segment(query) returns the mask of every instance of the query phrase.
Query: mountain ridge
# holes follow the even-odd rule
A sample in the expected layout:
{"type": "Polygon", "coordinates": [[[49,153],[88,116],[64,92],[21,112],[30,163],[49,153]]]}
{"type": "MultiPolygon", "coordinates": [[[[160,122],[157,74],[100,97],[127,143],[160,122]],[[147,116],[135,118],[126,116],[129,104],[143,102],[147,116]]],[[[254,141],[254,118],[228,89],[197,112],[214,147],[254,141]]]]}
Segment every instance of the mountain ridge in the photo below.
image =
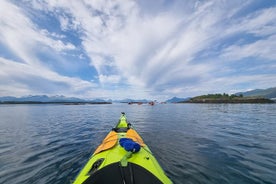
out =
{"type": "Polygon", "coordinates": [[[256,89],[243,92],[239,92],[234,94],[236,95],[240,95],[242,94],[244,96],[257,96],[271,99],[272,98],[276,98],[276,87],[270,87],[272,88],[262,89],[256,89]]]}
{"type": "Polygon", "coordinates": [[[180,102],[187,101],[191,98],[190,97],[184,98],[174,97],[165,101],[168,103],[176,103],[180,102]]]}
{"type": "MultiPolygon", "coordinates": [[[[114,100],[110,99],[106,100],[98,98],[92,99],[85,99],[73,97],[68,97],[61,95],[50,96],[44,95],[29,95],[27,96],[18,97],[10,96],[6,96],[0,97],[0,103],[12,102],[29,103],[27,102],[34,103],[32,102],[45,103],[63,103],[61,102],[70,103],[113,103],[111,102],[120,103],[139,102],[143,103],[147,103],[153,100],[141,99],[128,99],[114,100]]],[[[275,99],[276,97],[276,87],[270,87],[272,88],[262,89],[256,89],[243,92],[239,92],[234,94],[238,96],[242,95],[246,97],[255,96],[267,98],[271,99],[275,99]]],[[[178,97],[173,97],[164,101],[167,103],[175,103],[188,101],[191,97],[182,98],[178,97]]]]}
{"type": "MultiPolygon", "coordinates": [[[[32,102],[49,103],[67,102],[69,103],[72,102],[92,102],[96,100],[85,100],[80,98],[72,97],[68,97],[61,95],[50,96],[44,95],[28,95],[30,96],[26,96],[18,97],[8,96],[0,97],[0,102],[27,102],[32,102]]],[[[98,102],[103,102],[101,101],[100,101],[98,102]]]]}

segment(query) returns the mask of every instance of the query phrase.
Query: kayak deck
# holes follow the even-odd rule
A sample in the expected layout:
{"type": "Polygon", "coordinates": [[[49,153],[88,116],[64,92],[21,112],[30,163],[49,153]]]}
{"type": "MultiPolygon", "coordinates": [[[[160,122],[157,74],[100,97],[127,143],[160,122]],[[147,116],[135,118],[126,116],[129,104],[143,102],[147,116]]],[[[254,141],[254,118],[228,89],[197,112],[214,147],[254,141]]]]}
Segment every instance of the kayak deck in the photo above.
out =
{"type": "Polygon", "coordinates": [[[113,130],[109,133],[103,141],[101,145],[98,147],[89,160],[77,177],[74,184],[103,184],[107,183],[118,184],[126,183],[145,184],[161,184],[163,183],[168,184],[172,183],[166,175],[148,147],[143,141],[139,134],[133,129],[129,128],[122,132],[113,130]],[[119,141],[123,138],[130,138],[141,146],[141,148],[138,152],[134,153],[126,151],[120,144],[119,141]]]}

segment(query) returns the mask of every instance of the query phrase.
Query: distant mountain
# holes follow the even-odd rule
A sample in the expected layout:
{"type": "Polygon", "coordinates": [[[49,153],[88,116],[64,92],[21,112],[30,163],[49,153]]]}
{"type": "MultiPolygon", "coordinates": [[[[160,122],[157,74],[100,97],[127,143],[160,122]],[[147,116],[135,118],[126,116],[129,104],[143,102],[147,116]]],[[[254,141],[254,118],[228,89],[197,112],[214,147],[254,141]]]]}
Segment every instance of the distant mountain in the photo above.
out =
{"type": "Polygon", "coordinates": [[[37,102],[48,103],[55,102],[53,103],[60,102],[107,102],[104,100],[100,99],[86,100],[78,98],[72,97],[67,97],[58,95],[56,96],[38,95],[32,95],[30,96],[18,97],[14,97],[10,96],[0,97],[0,102],[37,102]]]}
{"type": "Polygon", "coordinates": [[[51,101],[51,98],[45,95],[37,95],[33,96],[28,96],[17,98],[18,99],[14,101],[22,101],[27,102],[31,101],[36,102],[47,102],[51,101]]]}
{"type": "Polygon", "coordinates": [[[102,99],[92,99],[94,100],[89,100],[89,102],[108,102],[102,99]]]}
{"type": "Polygon", "coordinates": [[[243,92],[239,92],[235,94],[238,95],[242,94],[244,96],[258,96],[268,98],[276,98],[276,87],[272,87],[274,88],[262,89],[257,89],[249,91],[243,92]]]}
{"type": "Polygon", "coordinates": [[[18,99],[16,97],[8,96],[3,96],[5,97],[0,97],[0,101],[15,101],[18,99]]]}
{"type": "Polygon", "coordinates": [[[133,102],[131,103],[136,102],[147,103],[151,101],[152,100],[142,99],[124,99],[120,100],[113,100],[113,102],[120,103],[126,103],[133,102]]]}
{"type": "Polygon", "coordinates": [[[168,103],[175,103],[187,101],[191,98],[187,97],[188,98],[182,98],[174,97],[165,101],[168,103]]]}
{"type": "Polygon", "coordinates": [[[15,102],[24,102],[22,101],[27,102],[35,101],[38,102],[47,102],[49,101],[49,97],[45,95],[38,95],[36,96],[32,96],[16,97],[8,96],[0,97],[0,101],[3,102],[8,102],[6,101],[15,102]]]}

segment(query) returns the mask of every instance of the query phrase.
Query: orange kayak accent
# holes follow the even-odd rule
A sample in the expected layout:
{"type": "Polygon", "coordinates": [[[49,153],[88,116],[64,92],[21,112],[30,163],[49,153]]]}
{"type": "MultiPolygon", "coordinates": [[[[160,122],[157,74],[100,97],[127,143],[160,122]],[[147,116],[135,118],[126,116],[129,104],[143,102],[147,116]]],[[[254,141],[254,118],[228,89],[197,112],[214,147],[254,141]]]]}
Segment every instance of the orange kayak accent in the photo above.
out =
{"type": "Polygon", "coordinates": [[[145,146],[145,142],[144,144],[143,140],[139,135],[134,129],[129,129],[126,134],[126,135],[127,138],[131,138],[133,141],[138,143],[142,146],[145,146]]]}
{"type": "Polygon", "coordinates": [[[110,131],[109,133],[102,142],[101,145],[99,145],[93,154],[94,155],[100,152],[111,148],[115,146],[116,145],[118,140],[118,136],[116,132],[114,131],[110,131]]]}
{"type": "MultiPolygon", "coordinates": [[[[116,132],[114,131],[110,131],[109,133],[102,142],[97,148],[93,154],[94,155],[102,151],[107,150],[112,148],[117,144],[118,140],[118,136],[116,132]]],[[[127,130],[126,134],[126,138],[130,138],[135,142],[136,142],[141,145],[140,146],[144,147],[145,145],[145,144],[140,136],[135,130],[131,128],[132,129],[127,130]]]]}

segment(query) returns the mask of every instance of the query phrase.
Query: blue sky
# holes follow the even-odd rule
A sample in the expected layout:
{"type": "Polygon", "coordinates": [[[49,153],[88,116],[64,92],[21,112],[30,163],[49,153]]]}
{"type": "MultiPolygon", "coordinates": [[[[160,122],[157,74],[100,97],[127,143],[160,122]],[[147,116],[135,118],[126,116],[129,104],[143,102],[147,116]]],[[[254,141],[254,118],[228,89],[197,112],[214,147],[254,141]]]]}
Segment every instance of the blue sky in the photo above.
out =
{"type": "Polygon", "coordinates": [[[85,98],[124,99],[124,98],[165,100],[174,96],[187,97],[210,93],[232,93],[253,89],[275,87],[276,81],[276,0],[236,0],[230,1],[222,0],[218,1],[188,0],[151,0],[129,1],[121,0],[29,0],[13,1],[0,0],[0,96],[53,95],[61,95],[85,98]]]}

